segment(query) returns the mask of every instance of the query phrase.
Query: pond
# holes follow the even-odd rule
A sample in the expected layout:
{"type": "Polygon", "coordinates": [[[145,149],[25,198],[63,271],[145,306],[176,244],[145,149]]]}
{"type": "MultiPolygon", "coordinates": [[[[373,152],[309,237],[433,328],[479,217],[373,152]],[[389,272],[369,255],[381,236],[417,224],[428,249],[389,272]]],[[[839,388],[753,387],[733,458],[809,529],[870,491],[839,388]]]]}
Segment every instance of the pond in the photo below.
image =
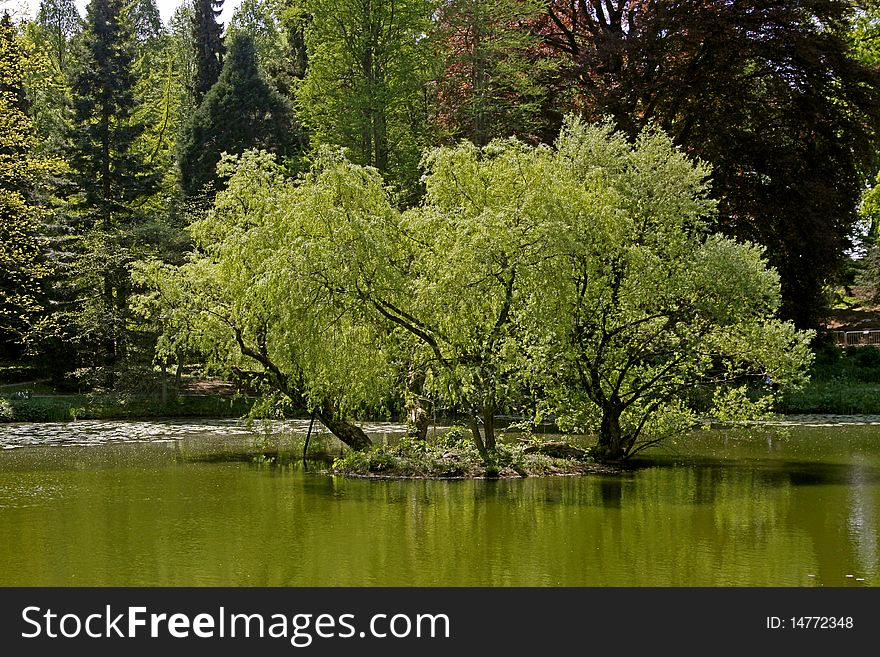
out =
{"type": "MultiPolygon", "coordinates": [[[[233,422],[78,422],[69,424],[0,425],[0,586],[212,585],[269,586],[878,586],[880,571],[880,426],[815,420],[795,426],[697,432],[644,456],[621,475],[464,481],[366,480],[327,476],[323,464],[295,459],[307,423],[294,422],[276,426],[260,438],[233,422]]],[[[376,440],[393,440],[400,426],[378,424],[367,427],[376,440]]]]}

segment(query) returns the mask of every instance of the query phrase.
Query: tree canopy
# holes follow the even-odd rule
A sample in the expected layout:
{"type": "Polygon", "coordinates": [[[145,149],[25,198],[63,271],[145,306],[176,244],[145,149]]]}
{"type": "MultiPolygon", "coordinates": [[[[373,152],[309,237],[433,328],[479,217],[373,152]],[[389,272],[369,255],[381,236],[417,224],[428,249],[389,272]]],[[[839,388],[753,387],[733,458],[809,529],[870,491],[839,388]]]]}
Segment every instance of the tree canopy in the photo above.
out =
{"type": "Polygon", "coordinates": [[[298,111],[316,143],[340,145],[349,149],[351,158],[358,163],[374,166],[391,180],[408,190],[417,187],[419,156],[424,145],[427,111],[424,85],[430,74],[430,57],[425,36],[430,30],[431,4],[420,0],[392,0],[385,2],[372,2],[368,0],[303,0],[301,7],[310,16],[306,36],[308,67],[296,93],[298,111]]]}
{"type": "Polygon", "coordinates": [[[850,3],[843,0],[810,0],[805,2],[698,0],[652,3],[624,0],[578,3],[551,2],[541,30],[548,45],[564,57],[556,93],[557,102],[570,103],[595,119],[611,114],[618,126],[633,138],[645,125],[659,125],[690,153],[713,164],[713,196],[719,200],[719,227],[727,234],[765,245],[770,262],[779,270],[783,288],[783,313],[802,326],[814,326],[823,303],[823,287],[839,270],[857,218],[856,207],[866,179],[873,176],[880,103],[878,70],[867,68],[853,56],[848,41],[850,3]]]}
{"type": "MultiPolygon", "coordinates": [[[[313,407],[341,412],[377,403],[384,397],[401,399],[405,368],[423,372],[425,394],[469,414],[474,442],[488,460],[495,450],[494,415],[512,404],[555,415],[572,428],[596,430],[601,458],[621,459],[668,432],[690,428],[698,411],[687,396],[698,383],[708,386],[719,410],[739,417],[761,407],[768,379],[776,386],[798,383],[809,360],[808,337],[773,316],[779,304],[779,280],[756,246],[712,234],[708,225],[716,204],[707,197],[707,166],[692,164],[661,132],[645,131],[633,145],[607,125],[591,126],[574,119],[567,121],[555,148],[528,146],[513,139],[434,150],[426,155],[426,200],[416,208],[400,211],[376,169],[350,163],[338,152],[324,149],[307,175],[291,181],[266,154],[249,153],[234,163],[228,186],[208,216],[191,229],[199,247],[189,263],[179,268],[151,266],[143,279],[167,300],[153,308],[170,324],[166,335],[210,335],[210,354],[230,367],[250,361],[275,388],[292,398],[305,397],[313,407]]],[[[368,445],[343,432],[340,437],[356,448],[368,445]]]]}
{"type": "Polygon", "coordinates": [[[197,105],[219,78],[224,58],[225,48],[222,39],[222,25],[217,21],[222,10],[223,0],[193,0],[192,27],[192,42],[195,53],[195,72],[193,80],[193,94],[197,105]]]}
{"type": "Polygon", "coordinates": [[[232,41],[220,77],[198,106],[180,138],[178,149],[181,188],[186,196],[194,197],[202,193],[209,184],[216,190],[222,185],[216,169],[222,153],[239,154],[250,148],[264,149],[285,156],[294,156],[303,150],[304,141],[295,116],[288,102],[263,79],[259,72],[253,38],[248,34],[240,31],[232,41]]]}
{"type": "Polygon", "coordinates": [[[59,168],[56,161],[34,156],[33,151],[37,142],[32,121],[28,115],[24,84],[25,72],[25,57],[9,14],[5,12],[0,20],[0,353],[15,355],[27,338],[28,331],[42,313],[44,302],[42,283],[49,271],[45,256],[45,245],[40,234],[41,209],[37,202],[37,192],[48,175],[59,168]]]}

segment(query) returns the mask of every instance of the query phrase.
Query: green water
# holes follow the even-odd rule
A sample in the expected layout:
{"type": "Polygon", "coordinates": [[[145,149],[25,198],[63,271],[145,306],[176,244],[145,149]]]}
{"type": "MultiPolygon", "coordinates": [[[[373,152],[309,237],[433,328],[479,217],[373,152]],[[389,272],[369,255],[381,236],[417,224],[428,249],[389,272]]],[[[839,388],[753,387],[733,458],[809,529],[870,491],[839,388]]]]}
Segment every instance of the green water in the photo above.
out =
{"type": "MultiPolygon", "coordinates": [[[[81,423],[0,428],[0,585],[438,586],[877,586],[880,582],[880,426],[799,427],[782,436],[768,429],[745,433],[704,432],[651,454],[622,475],[485,481],[396,481],[345,479],[320,473],[318,464],[254,460],[254,439],[226,423],[214,425],[81,423]]],[[[297,440],[284,438],[272,447],[295,449],[297,440]]],[[[395,427],[377,427],[375,435],[394,434],[395,427]]]]}

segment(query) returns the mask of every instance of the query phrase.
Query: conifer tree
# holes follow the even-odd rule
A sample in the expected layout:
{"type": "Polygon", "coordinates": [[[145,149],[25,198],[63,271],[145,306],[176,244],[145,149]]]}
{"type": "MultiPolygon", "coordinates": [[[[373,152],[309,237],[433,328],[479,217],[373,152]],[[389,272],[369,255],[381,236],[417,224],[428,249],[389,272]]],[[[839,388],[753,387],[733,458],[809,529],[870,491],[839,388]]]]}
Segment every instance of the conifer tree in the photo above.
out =
{"type": "Polygon", "coordinates": [[[127,267],[131,257],[132,235],[142,218],[138,204],[156,189],[157,177],[135,145],[146,126],[132,119],[136,104],[134,66],[134,32],[126,14],[124,0],[92,0],[87,9],[86,22],[72,83],[74,117],[70,133],[70,160],[77,192],[71,202],[75,213],[74,228],[83,240],[76,284],[82,295],[76,321],[85,344],[98,345],[93,363],[106,365],[107,382],[112,384],[112,372],[125,353],[127,338],[126,328],[130,285],[127,267]]]}
{"type": "Polygon", "coordinates": [[[253,39],[246,32],[234,35],[219,79],[202,101],[180,139],[178,154],[182,190],[186,196],[193,197],[203,193],[208,185],[218,190],[222,186],[215,172],[222,153],[240,154],[249,149],[262,149],[284,156],[293,156],[303,148],[303,140],[295,116],[287,101],[260,76],[253,39]]]}
{"type": "Polygon", "coordinates": [[[160,36],[162,32],[162,23],[160,13],[156,4],[156,0],[134,0],[129,6],[128,12],[130,19],[133,25],[135,37],[138,43],[146,43],[160,36]]]}
{"type": "Polygon", "coordinates": [[[193,42],[196,54],[196,68],[193,91],[196,104],[200,103],[202,99],[219,78],[222,67],[225,50],[222,39],[222,26],[217,20],[222,10],[223,0],[194,0],[193,26],[193,42]]]}

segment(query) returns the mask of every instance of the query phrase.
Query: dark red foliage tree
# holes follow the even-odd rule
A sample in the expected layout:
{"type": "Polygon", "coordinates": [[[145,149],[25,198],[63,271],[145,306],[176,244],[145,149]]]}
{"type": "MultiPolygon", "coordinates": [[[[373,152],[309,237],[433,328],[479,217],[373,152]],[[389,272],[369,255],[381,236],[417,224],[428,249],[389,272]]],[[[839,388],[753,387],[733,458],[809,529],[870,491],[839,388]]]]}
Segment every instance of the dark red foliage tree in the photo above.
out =
{"type": "Polygon", "coordinates": [[[576,109],[593,118],[611,115],[619,128],[634,136],[644,125],[658,125],[690,153],[713,164],[713,190],[720,203],[720,230],[764,245],[783,282],[783,314],[802,326],[815,325],[823,308],[823,286],[838,274],[853,230],[859,197],[865,181],[874,171],[880,109],[880,74],[855,60],[846,39],[847,19],[853,4],[844,0],[677,0],[551,0],[539,29],[547,45],[565,59],[555,86],[557,106],[576,109]]]}

